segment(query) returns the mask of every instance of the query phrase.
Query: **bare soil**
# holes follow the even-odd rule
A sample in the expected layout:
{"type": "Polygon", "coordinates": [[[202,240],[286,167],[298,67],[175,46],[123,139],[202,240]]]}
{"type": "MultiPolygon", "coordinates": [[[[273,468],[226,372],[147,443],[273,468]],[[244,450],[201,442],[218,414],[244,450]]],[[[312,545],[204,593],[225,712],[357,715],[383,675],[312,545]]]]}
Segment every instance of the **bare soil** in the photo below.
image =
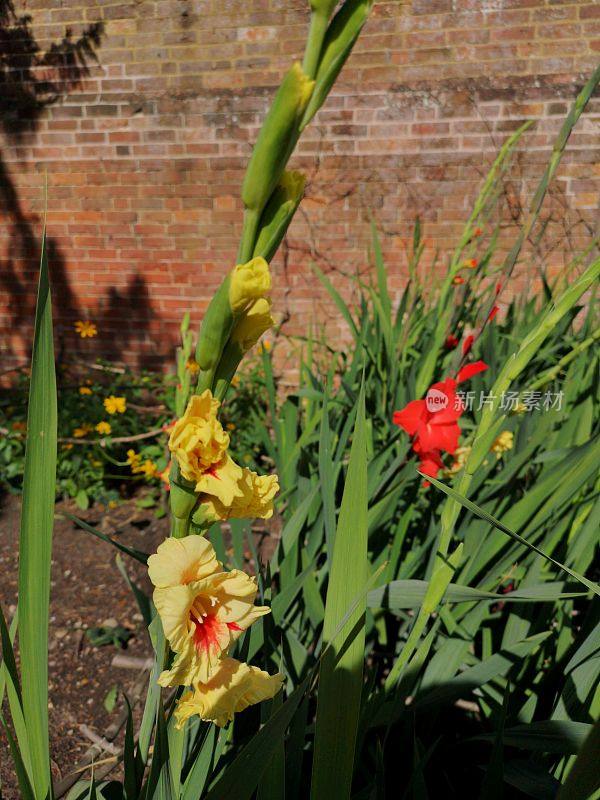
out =
{"type": "MultiPolygon", "coordinates": [[[[107,693],[115,686],[130,697],[142,670],[116,667],[111,663],[118,653],[139,658],[149,657],[152,652],[145,627],[133,596],[115,564],[116,549],[78,528],[70,521],[57,517],[54,530],[49,641],[49,713],[53,778],[56,783],[71,771],[93,742],[79,727],[83,725],[101,737],[121,713],[123,706],[121,694],[111,714],[103,706],[107,693]],[[130,630],[133,635],[124,651],[110,645],[99,647],[91,646],[85,629],[101,626],[106,620],[115,622],[130,630]]],[[[105,512],[97,507],[83,513],[70,504],[58,503],[57,514],[67,509],[122,542],[151,553],[167,534],[167,519],[157,520],[151,510],[138,509],[133,500],[105,512]]],[[[16,607],[20,499],[11,495],[1,498],[0,519],[0,602],[6,616],[11,619],[16,607]]],[[[2,781],[2,795],[5,800],[18,800],[19,796],[6,739],[0,735],[0,774],[2,781]]],[[[123,555],[130,576],[147,592],[150,588],[145,567],[123,555]]]]}

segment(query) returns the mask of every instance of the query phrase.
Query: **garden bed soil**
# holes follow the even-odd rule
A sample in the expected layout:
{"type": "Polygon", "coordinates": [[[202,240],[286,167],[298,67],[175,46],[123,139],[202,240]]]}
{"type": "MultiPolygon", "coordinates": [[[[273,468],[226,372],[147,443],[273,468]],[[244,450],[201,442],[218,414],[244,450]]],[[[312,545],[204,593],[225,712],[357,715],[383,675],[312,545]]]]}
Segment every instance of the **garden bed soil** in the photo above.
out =
{"type": "MultiPolygon", "coordinates": [[[[126,668],[115,666],[112,660],[119,654],[138,659],[147,659],[152,653],[146,629],[132,593],[115,565],[116,550],[110,545],[88,534],[60,515],[63,510],[84,518],[90,524],[115,537],[121,542],[146,552],[152,552],[168,533],[168,518],[156,519],[153,509],[142,509],[132,500],[105,511],[96,506],[83,513],[71,503],[59,502],[54,530],[49,641],[49,710],[53,780],[58,782],[71,772],[92,744],[89,734],[103,736],[124,710],[121,694],[110,713],[105,706],[106,695],[115,687],[132,698],[135,686],[144,680],[140,667],[126,668]],[[111,645],[93,647],[86,634],[86,629],[100,626],[105,622],[121,624],[133,634],[124,650],[111,645]],[[87,726],[87,734],[82,732],[81,725],[87,726]]],[[[0,602],[8,619],[14,615],[17,591],[20,498],[6,494],[0,501],[0,602]]],[[[19,794],[5,736],[0,733],[0,772],[3,800],[18,800],[19,794]]],[[[144,566],[123,555],[130,577],[147,592],[151,589],[144,566]]],[[[263,534],[256,538],[263,559],[269,556],[275,539],[263,534]]],[[[133,711],[137,719],[141,715],[140,702],[133,711]]]]}

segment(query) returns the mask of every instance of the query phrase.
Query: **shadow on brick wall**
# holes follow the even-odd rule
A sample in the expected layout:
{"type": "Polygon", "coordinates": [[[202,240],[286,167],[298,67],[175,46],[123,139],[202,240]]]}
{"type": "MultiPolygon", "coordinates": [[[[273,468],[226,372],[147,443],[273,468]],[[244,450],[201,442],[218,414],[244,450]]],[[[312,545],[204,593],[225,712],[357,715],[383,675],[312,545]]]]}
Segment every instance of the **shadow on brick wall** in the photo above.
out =
{"type": "MultiPolygon", "coordinates": [[[[33,142],[44,110],[64,98],[69,92],[78,87],[90,72],[90,64],[98,62],[97,51],[101,44],[104,24],[98,22],[88,25],[77,38],[68,27],[62,39],[43,50],[36,39],[30,15],[19,15],[12,0],[0,0],[0,131],[11,147],[26,147],[33,142]]],[[[30,331],[35,309],[34,283],[37,273],[39,255],[38,216],[26,214],[13,180],[0,153],[0,216],[7,238],[7,257],[0,262],[0,285],[5,295],[11,331],[30,331]]],[[[134,339],[139,340],[150,325],[151,311],[145,280],[136,274],[124,289],[109,288],[106,297],[99,304],[99,328],[111,335],[113,358],[118,359],[134,339]],[[124,308],[131,310],[131,326],[129,330],[115,330],[115,320],[122,318],[124,308]]],[[[56,241],[51,237],[46,241],[54,291],[55,317],[67,324],[57,325],[58,357],[77,355],[77,343],[72,335],[72,322],[85,316],[71,287],[64,258],[56,241]]],[[[153,353],[140,358],[141,367],[155,359],[153,353]]],[[[14,354],[9,350],[3,354],[10,359],[14,354]]]]}

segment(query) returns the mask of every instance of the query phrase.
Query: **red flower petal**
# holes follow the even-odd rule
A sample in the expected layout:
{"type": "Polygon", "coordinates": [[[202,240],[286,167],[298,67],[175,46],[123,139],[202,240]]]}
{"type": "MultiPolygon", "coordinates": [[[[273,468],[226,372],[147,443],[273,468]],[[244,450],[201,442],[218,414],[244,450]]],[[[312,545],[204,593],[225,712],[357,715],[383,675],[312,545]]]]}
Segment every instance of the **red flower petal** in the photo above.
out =
{"type": "Polygon", "coordinates": [[[469,334],[464,340],[462,350],[464,356],[469,353],[472,347],[475,338],[473,334],[469,334]]]}
{"type": "Polygon", "coordinates": [[[459,341],[457,337],[451,334],[449,335],[448,335],[445,341],[445,345],[446,349],[453,349],[457,346],[459,341]]]}
{"type": "Polygon", "coordinates": [[[439,471],[444,466],[439,452],[433,450],[429,452],[421,454],[419,466],[419,471],[422,473],[431,477],[437,477],[439,471]]]}
{"type": "Polygon", "coordinates": [[[393,423],[398,426],[403,428],[409,435],[414,435],[417,431],[427,421],[427,410],[425,400],[415,400],[408,403],[403,410],[394,412],[393,417],[393,423]]]}
{"type": "Polygon", "coordinates": [[[477,374],[488,369],[488,365],[481,360],[466,365],[458,372],[457,379],[458,383],[462,383],[477,374]]]}
{"type": "Polygon", "coordinates": [[[495,305],[491,310],[488,317],[488,321],[492,321],[495,317],[499,311],[499,307],[495,305]]]}

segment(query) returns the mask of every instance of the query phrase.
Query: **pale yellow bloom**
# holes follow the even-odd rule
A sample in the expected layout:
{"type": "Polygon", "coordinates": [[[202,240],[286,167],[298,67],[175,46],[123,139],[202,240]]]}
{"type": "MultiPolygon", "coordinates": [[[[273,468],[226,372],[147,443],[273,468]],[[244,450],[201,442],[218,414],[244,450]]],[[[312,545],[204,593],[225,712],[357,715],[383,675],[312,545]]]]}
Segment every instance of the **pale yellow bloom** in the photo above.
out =
{"type": "Polygon", "coordinates": [[[73,430],[73,436],[76,438],[82,438],[86,436],[93,428],[89,425],[85,424],[84,426],[78,427],[73,430]]]}
{"type": "Polygon", "coordinates": [[[81,386],[78,391],[80,395],[84,396],[88,395],[92,395],[92,391],[89,387],[85,386],[81,386]]]}
{"type": "Polygon", "coordinates": [[[189,685],[207,682],[218,667],[221,659],[240,635],[259,617],[269,612],[270,608],[253,605],[258,590],[255,581],[239,569],[224,573],[210,542],[203,537],[193,535],[180,539],[168,538],[149,559],[149,576],[155,587],[153,600],[162,622],[165,635],[177,657],[170,668],[160,675],[159,684],[163,686],[189,685]]]}
{"type": "Polygon", "coordinates": [[[126,397],[117,397],[112,395],[104,399],[103,404],[105,409],[109,414],[122,413],[126,411],[126,397]]]}
{"type": "Polygon", "coordinates": [[[188,536],[181,539],[168,538],[159,545],[157,552],[148,558],[148,571],[151,582],[158,588],[164,588],[184,585],[204,578],[221,570],[222,566],[218,561],[213,547],[209,541],[201,536],[188,536]]]}
{"type": "Polygon", "coordinates": [[[95,426],[95,430],[102,435],[109,435],[112,429],[109,423],[105,421],[101,421],[95,426]]]}
{"type": "Polygon", "coordinates": [[[442,472],[447,478],[460,471],[464,467],[471,451],[471,446],[466,446],[457,448],[454,454],[454,460],[449,468],[447,468],[442,472]]]}
{"type": "Polygon", "coordinates": [[[215,498],[201,498],[201,503],[206,505],[208,517],[212,516],[214,521],[232,518],[255,518],[269,519],[273,514],[273,500],[279,489],[278,479],[277,475],[260,476],[247,468],[242,468],[242,477],[238,484],[241,494],[233,499],[231,505],[225,506],[215,498]]]}
{"type": "Polygon", "coordinates": [[[261,257],[257,257],[244,264],[235,266],[231,273],[229,291],[229,303],[234,314],[238,315],[248,311],[256,301],[267,296],[271,288],[271,280],[268,263],[261,257]]]}
{"type": "Polygon", "coordinates": [[[502,457],[503,453],[513,449],[514,435],[511,431],[502,431],[496,438],[492,444],[491,451],[495,453],[498,459],[502,457]]]}
{"type": "Polygon", "coordinates": [[[194,483],[196,492],[209,494],[218,498],[224,505],[230,505],[236,495],[240,494],[237,484],[242,475],[241,468],[228,456],[229,437],[216,416],[220,403],[212,397],[210,390],[205,390],[203,394],[192,396],[183,417],[176,422],[170,434],[169,447],[179,466],[182,475],[185,479],[194,483]]]}
{"type": "Polygon", "coordinates": [[[95,324],[88,321],[83,321],[79,320],[74,324],[75,331],[79,334],[81,338],[91,338],[97,336],[97,329],[95,324]]]}
{"type": "MultiPolygon", "coordinates": [[[[270,310],[271,306],[270,300],[266,298],[259,298],[237,322],[233,329],[231,336],[232,340],[237,343],[242,351],[246,352],[254,346],[262,334],[268,330],[274,323],[270,310]]],[[[266,342],[262,347],[266,347],[266,342]]]]}
{"type": "Polygon", "coordinates": [[[197,685],[192,692],[185,693],[178,702],[175,714],[178,729],[182,728],[188,718],[196,714],[206,721],[211,721],[221,727],[233,719],[234,714],[243,710],[249,706],[274,697],[282,687],[284,676],[280,673],[271,676],[267,672],[231,658],[224,658],[221,662],[218,670],[208,683],[197,685]]]}

